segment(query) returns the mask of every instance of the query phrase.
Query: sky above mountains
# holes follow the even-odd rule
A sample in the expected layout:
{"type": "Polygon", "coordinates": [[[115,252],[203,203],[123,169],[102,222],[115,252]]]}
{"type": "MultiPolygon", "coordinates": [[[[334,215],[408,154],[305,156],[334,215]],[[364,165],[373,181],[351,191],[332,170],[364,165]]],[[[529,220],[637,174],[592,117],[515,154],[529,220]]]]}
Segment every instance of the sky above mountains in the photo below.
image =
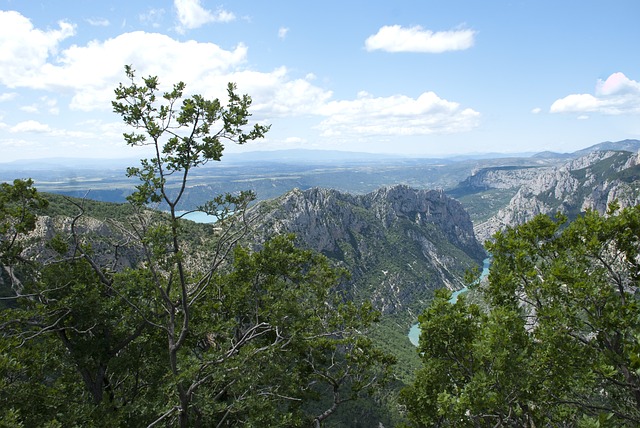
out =
{"type": "Polygon", "coordinates": [[[131,64],[139,76],[157,75],[164,88],[184,80],[188,92],[223,98],[227,82],[236,82],[240,92],[253,96],[253,121],[273,125],[266,139],[243,146],[227,146],[229,152],[299,148],[358,151],[426,156],[481,152],[573,151],[604,141],[640,137],[640,25],[640,4],[637,0],[495,1],[460,0],[336,1],[237,1],[222,3],[210,0],[63,1],[0,0],[0,162],[49,157],[144,157],[143,150],[126,147],[121,136],[126,130],[111,108],[114,87],[125,81],[124,64],[131,64]]]}

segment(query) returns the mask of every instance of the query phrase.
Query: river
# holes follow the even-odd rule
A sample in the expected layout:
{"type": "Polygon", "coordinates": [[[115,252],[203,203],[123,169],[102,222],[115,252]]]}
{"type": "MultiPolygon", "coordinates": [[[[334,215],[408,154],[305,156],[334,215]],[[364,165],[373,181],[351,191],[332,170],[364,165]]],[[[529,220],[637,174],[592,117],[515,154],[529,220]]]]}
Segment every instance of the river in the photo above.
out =
{"type": "MultiPolygon", "coordinates": [[[[420,334],[419,324],[415,322],[411,327],[408,334],[409,339],[414,346],[418,346],[420,334]]],[[[487,277],[489,273],[490,258],[483,259],[483,267],[479,281],[480,281],[487,277]]],[[[455,304],[459,295],[467,291],[467,287],[465,287],[453,293],[449,301],[450,303],[455,304]]]]}

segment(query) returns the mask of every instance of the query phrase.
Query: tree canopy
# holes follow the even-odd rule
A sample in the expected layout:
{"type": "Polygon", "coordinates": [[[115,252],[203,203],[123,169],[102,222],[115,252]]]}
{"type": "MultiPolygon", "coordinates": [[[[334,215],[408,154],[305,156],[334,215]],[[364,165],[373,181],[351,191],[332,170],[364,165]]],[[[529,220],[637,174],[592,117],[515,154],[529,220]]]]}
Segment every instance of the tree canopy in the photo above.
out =
{"type": "Polygon", "coordinates": [[[487,284],[475,287],[482,303],[471,303],[462,296],[454,305],[448,302],[449,293],[440,293],[420,318],[422,332],[418,349],[424,364],[413,383],[401,395],[415,426],[512,426],[517,427],[568,426],[638,426],[640,422],[640,316],[639,306],[640,248],[640,206],[620,210],[614,204],[606,216],[590,211],[569,223],[564,215],[553,218],[542,215],[523,225],[506,229],[487,245],[493,259],[487,284]]]}
{"type": "Polygon", "coordinates": [[[215,227],[206,228],[207,234],[194,237],[178,211],[192,169],[221,159],[225,142],[243,143],[263,137],[269,127],[257,124],[248,128],[251,97],[237,95],[235,84],[227,86],[227,104],[197,95],[185,96],[185,83],[174,84],[172,91],[160,94],[158,77],[137,78],[131,66],[124,67],[129,83],[116,88],[113,109],[133,131],[123,135],[128,145],[150,145],[152,156],[126,172],[140,182],[128,199],[131,209],[125,221],[98,222],[85,214],[88,201],[67,200],[76,213],[73,217],[49,219],[36,234],[36,216],[47,204],[28,181],[17,180],[0,188],[0,255],[3,269],[2,284],[10,303],[0,314],[0,418],[6,426],[302,426],[319,425],[342,404],[374,391],[388,379],[393,359],[377,350],[365,333],[379,315],[367,304],[359,305],[346,301],[339,290],[345,272],[332,266],[324,256],[296,247],[292,236],[275,236],[257,250],[239,245],[251,222],[245,211],[254,196],[249,192],[218,195],[197,209],[218,217],[215,227]],[[167,209],[167,215],[150,209],[159,204],[167,209]]]}

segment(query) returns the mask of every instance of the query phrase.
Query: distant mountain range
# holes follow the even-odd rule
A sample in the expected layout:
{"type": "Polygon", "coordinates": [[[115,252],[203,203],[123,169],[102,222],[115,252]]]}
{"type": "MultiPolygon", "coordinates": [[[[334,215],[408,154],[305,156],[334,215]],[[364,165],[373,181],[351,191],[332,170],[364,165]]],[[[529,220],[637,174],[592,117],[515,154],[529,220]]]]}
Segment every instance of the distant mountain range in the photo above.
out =
{"type": "MultiPolygon", "coordinates": [[[[640,149],[640,140],[628,139],[615,142],[604,142],[570,153],[561,153],[548,151],[540,152],[500,153],[496,152],[488,153],[474,153],[435,157],[430,157],[426,155],[406,155],[326,150],[298,149],[263,151],[253,151],[241,153],[226,153],[223,157],[223,163],[262,163],[266,162],[289,163],[321,163],[344,162],[348,163],[397,161],[403,159],[410,159],[431,160],[435,163],[508,158],[575,158],[594,151],[609,150],[616,150],[636,152],[640,149]]],[[[91,168],[97,167],[108,168],[116,168],[136,165],[140,159],[134,157],[110,159],[80,158],[72,158],[61,157],[30,160],[20,160],[9,162],[0,162],[0,170],[20,169],[91,168]]]]}

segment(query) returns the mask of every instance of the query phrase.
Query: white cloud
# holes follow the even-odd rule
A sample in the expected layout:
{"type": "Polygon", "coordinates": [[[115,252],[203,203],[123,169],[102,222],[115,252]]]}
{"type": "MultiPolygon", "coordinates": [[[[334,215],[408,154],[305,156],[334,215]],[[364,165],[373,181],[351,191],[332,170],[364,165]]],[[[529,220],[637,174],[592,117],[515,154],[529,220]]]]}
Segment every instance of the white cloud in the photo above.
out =
{"type": "Polygon", "coordinates": [[[406,28],[399,25],[384,26],[379,29],[377,33],[367,38],[365,42],[365,47],[367,51],[381,50],[389,52],[405,52],[438,53],[455,50],[464,50],[473,46],[474,42],[475,31],[467,29],[434,32],[418,26],[406,28]]]}
{"type": "Polygon", "coordinates": [[[54,58],[52,54],[58,50],[58,42],[72,33],[72,27],[61,26],[71,33],[61,31],[50,34],[33,28],[27,19],[16,13],[0,13],[0,83],[12,88],[21,87],[68,92],[72,93],[71,107],[82,110],[109,109],[114,89],[124,77],[123,64],[132,64],[140,76],[159,75],[162,83],[171,84],[179,81],[203,83],[200,87],[193,85],[193,90],[204,91],[208,75],[226,76],[246,60],[247,47],[239,44],[234,50],[225,50],[212,43],[201,43],[194,41],[179,42],[165,35],[140,31],[122,34],[104,41],[93,41],[84,46],[74,45],[58,53],[54,58]],[[2,23],[12,17],[13,27],[10,37],[2,23]]]}
{"type": "Polygon", "coordinates": [[[44,96],[40,98],[40,103],[22,106],[21,105],[20,110],[29,113],[40,113],[44,109],[49,113],[55,115],[59,113],[59,109],[57,105],[57,101],[58,100],[44,96]]]}
{"type": "MultiPolygon", "coordinates": [[[[263,118],[269,115],[281,116],[286,115],[311,114],[331,97],[331,93],[310,83],[314,76],[310,74],[303,79],[292,79],[284,66],[267,73],[243,69],[247,59],[247,47],[241,44],[232,50],[225,50],[212,43],[202,43],[191,40],[182,42],[162,34],[138,31],[121,34],[105,41],[94,40],[85,45],[73,45],[61,51],[53,59],[50,52],[59,48],[54,46],[47,50],[36,61],[14,54],[11,63],[0,63],[0,83],[8,86],[48,90],[71,95],[70,108],[87,111],[99,109],[110,110],[113,90],[125,78],[123,68],[125,64],[132,64],[138,76],[158,75],[163,90],[169,89],[169,85],[181,81],[187,82],[187,91],[211,97],[224,97],[227,82],[238,82],[239,92],[251,94],[254,100],[253,111],[262,114],[263,118]]],[[[42,39],[35,40],[28,36],[36,31],[30,26],[16,32],[13,40],[25,40],[20,46],[16,46],[16,51],[28,51],[42,44],[42,39]]]]}
{"type": "Polygon", "coordinates": [[[432,92],[425,92],[415,99],[402,95],[375,98],[366,92],[360,92],[356,100],[346,101],[333,101],[328,103],[321,112],[328,117],[319,126],[323,136],[327,137],[344,136],[400,136],[456,133],[470,130],[478,126],[480,114],[469,108],[462,109],[458,103],[442,99],[432,92]]]}
{"type": "Polygon", "coordinates": [[[596,96],[606,97],[607,96],[636,95],[635,96],[640,95],[640,83],[629,79],[620,71],[609,76],[606,81],[598,80],[596,87],[596,96]]]}
{"type": "Polygon", "coordinates": [[[189,90],[199,92],[208,89],[206,83],[210,80],[210,76],[226,76],[246,60],[247,46],[239,45],[232,51],[224,50],[212,43],[201,43],[194,41],[179,42],[165,35],[155,33],[134,32],[123,34],[100,43],[93,42],[84,47],[73,46],[62,53],[62,67],[51,66],[44,70],[52,85],[76,88],[76,93],[71,103],[72,108],[87,110],[102,108],[108,109],[117,83],[124,80],[123,64],[131,64],[140,76],[157,75],[166,90],[170,84],[183,81],[190,85],[189,90]]]}
{"type": "Polygon", "coordinates": [[[290,79],[286,67],[281,67],[270,73],[265,73],[250,71],[244,71],[235,73],[231,76],[241,91],[251,94],[253,101],[252,109],[257,117],[274,116],[278,117],[317,114],[329,100],[333,93],[313,85],[306,79],[290,79]]]}
{"type": "MultiPolygon", "coordinates": [[[[191,40],[182,42],[162,34],[140,31],[125,33],[106,40],[94,40],[84,45],[73,44],[65,50],[59,46],[59,42],[70,35],[61,30],[52,34],[55,42],[39,36],[49,34],[34,28],[26,18],[21,18],[24,25],[15,27],[12,39],[15,51],[36,51],[38,55],[14,56],[11,62],[0,62],[0,83],[8,86],[51,91],[56,96],[43,96],[33,106],[34,111],[57,113],[59,104],[68,102],[71,109],[86,111],[101,109],[110,112],[114,88],[125,79],[123,64],[132,64],[138,76],[159,75],[162,90],[168,90],[173,83],[184,80],[190,93],[200,93],[208,98],[219,97],[224,100],[227,82],[237,82],[239,93],[249,93],[253,100],[252,111],[254,121],[271,123],[279,118],[299,118],[308,124],[307,129],[320,122],[317,126],[323,136],[361,137],[442,134],[467,131],[479,125],[480,113],[440,98],[432,92],[426,92],[416,98],[400,95],[376,97],[363,92],[354,100],[333,100],[333,92],[314,84],[316,78],[312,73],[299,77],[291,76],[287,67],[280,67],[268,72],[247,69],[247,47],[241,44],[230,50],[221,49],[218,45],[191,40]]],[[[7,129],[14,133],[25,132],[40,132],[45,136],[78,143],[106,144],[107,140],[121,142],[122,129],[101,132],[98,126],[78,123],[68,130],[55,129],[36,121],[25,121],[7,129]]],[[[281,142],[291,144],[296,141],[282,138],[281,142]]],[[[8,100],[16,95],[0,95],[8,100]]]]}
{"type": "Polygon", "coordinates": [[[20,110],[28,113],[39,113],[39,109],[37,105],[28,105],[24,106],[22,106],[21,105],[20,110]]]}
{"type": "Polygon", "coordinates": [[[198,28],[208,23],[215,22],[229,22],[235,20],[235,15],[232,13],[220,8],[213,12],[204,8],[201,4],[201,0],[174,0],[174,5],[177,11],[178,20],[180,24],[177,28],[178,32],[183,33],[185,30],[198,28]]]}
{"type": "Polygon", "coordinates": [[[58,24],[60,29],[45,31],[34,28],[30,20],[15,11],[0,11],[0,83],[12,88],[22,86],[22,82],[29,79],[33,82],[32,87],[41,87],[37,83],[41,69],[46,63],[50,55],[55,54],[61,41],[75,34],[75,26],[62,20],[58,24]]]}
{"type": "Polygon", "coordinates": [[[286,37],[289,31],[289,28],[284,27],[280,27],[278,31],[278,38],[283,39],[283,41],[286,37]]]}
{"type": "Polygon", "coordinates": [[[91,25],[94,26],[101,26],[106,27],[110,25],[110,23],[108,19],[104,18],[90,18],[85,20],[91,25]]]}
{"type": "Polygon", "coordinates": [[[534,108],[531,111],[532,114],[537,114],[541,113],[542,109],[538,107],[534,108]]]}
{"type": "Polygon", "coordinates": [[[0,96],[0,102],[4,102],[9,101],[15,99],[18,94],[15,92],[10,92],[8,93],[1,93],[0,96]]]}
{"type": "Polygon", "coordinates": [[[47,125],[34,120],[29,120],[18,123],[8,130],[13,133],[49,133],[52,129],[47,125]]]}
{"type": "Polygon", "coordinates": [[[550,106],[550,112],[555,113],[598,113],[610,115],[615,115],[628,113],[635,114],[640,113],[640,83],[628,78],[621,72],[611,74],[605,81],[598,79],[594,94],[571,94],[563,98],[557,100],[550,106]]]}

